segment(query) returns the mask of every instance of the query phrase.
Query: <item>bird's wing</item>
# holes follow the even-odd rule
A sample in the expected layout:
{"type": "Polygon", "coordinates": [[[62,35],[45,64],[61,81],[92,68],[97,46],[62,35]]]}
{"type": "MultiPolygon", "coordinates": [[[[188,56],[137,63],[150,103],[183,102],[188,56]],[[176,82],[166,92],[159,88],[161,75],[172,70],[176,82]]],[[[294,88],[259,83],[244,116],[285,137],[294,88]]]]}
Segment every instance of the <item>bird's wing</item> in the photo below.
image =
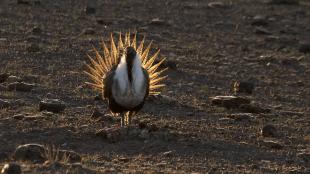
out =
{"type": "Polygon", "coordinates": [[[145,99],[149,94],[150,80],[148,71],[146,69],[142,68],[144,76],[146,79],[146,83],[147,81],[146,86],[146,90],[145,99]]]}
{"type": "Polygon", "coordinates": [[[102,91],[104,99],[105,98],[110,98],[112,95],[112,90],[113,80],[115,72],[116,66],[114,66],[106,75],[106,76],[103,80],[104,88],[103,86],[103,91],[102,91]]]}

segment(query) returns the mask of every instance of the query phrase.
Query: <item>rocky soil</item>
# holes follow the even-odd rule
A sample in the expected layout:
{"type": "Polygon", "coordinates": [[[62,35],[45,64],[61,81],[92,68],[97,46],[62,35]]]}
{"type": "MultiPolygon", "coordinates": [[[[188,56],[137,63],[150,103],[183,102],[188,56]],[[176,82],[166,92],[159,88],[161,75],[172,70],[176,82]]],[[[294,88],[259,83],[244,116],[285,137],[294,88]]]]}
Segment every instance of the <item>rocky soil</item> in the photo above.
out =
{"type": "Polygon", "coordinates": [[[2,174],[63,173],[239,173],[310,173],[310,2],[305,0],[203,0],[156,0],[106,1],[86,0],[57,0],[53,1],[37,0],[1,0],[0,5],[0,169],[2,174]],[[154,49],[161,48],[161,57],[168,57],[164,65],[169,68],[167,86],[159,96],[149,97],[144,108],[134,119],[134,125],[118,130],[119,119],[108,112],[106,103],[84,83],[88,78],[83,72],[88,61],[86,54],[93,54],[92,45],[98,48],[101,37],[108,42],[111,31],[115,36],[129,30],[138,32],[138,41],[145,35],[148,43],[153,39],[154,49]]]}

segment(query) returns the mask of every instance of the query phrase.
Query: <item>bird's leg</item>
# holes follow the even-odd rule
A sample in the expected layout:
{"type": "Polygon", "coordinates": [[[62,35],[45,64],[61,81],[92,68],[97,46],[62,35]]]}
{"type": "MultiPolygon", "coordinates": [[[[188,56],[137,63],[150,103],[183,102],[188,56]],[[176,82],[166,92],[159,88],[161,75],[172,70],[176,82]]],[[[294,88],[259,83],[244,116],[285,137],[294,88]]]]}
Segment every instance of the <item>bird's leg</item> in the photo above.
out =
{"type": "Polygon", "coordinates": [[[121,127],[124,127],[125,125],[125,114],[123,113],[119,114],[121,115],[121,127]]]}
{"type": "Polygon", "coordinates": [[[125,125],[128,126],[129,124],[129,116],[130,112],[131,111],[125,113],[125,125]]]}

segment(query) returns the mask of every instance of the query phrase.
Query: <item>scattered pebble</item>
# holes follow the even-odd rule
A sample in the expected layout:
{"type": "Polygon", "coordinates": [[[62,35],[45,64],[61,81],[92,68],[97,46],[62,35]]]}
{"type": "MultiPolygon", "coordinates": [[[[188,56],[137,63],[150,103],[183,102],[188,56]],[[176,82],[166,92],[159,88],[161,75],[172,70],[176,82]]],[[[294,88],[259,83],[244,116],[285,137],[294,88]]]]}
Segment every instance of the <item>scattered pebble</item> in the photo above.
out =
{"type": "Polygon", "coordinates": [[[210,96],[212,105],[216,105],[217,106],[228,108],[228,109],[239,108],[240,105],[245,104],[249,104],[251,102],[248,98],[235,96],[214,96],[216,97],[211,97],[210,96]]]}
{"type": "Polygon", "coordinates": [[[6,163],[2,169],[1,174],[20,174],[22,173],[21,166],[19,164],[15,163],[8,163],[7,165],[6,163]]]}
{"type": "Polygon", "coordinates": [[[278,149],[278,150],[283,148],[284,147],[283,144],[277,141],[273,140],[262,140],[260,144],[266,147],[274,149],[278,149]]]}
{"type": "Polygon", "coordinates": [[[36,34],[41,34],[42,33],[42,29],[36,26],[31,29],[31,33],[36,34]]]}
{"type": "Polygon", "coordinates": [[[218,1],[219,2],[212,2],[208,3],[208,7],[213,8],[222,8],[227,6],[222,2],[218,1]]]}
{"type": "Polygon", "coordinates": [[[38,120],[46,117],[43,116],[38,114],[39,115],[34,115],[24,116],[22,119],[26,121],[29,121],[38,120]]]}
{"type": "Polygon", "coordinates": [[[35,163],[40,162],[44,162],[44,158],[43,156],[44,152],[44,148],[42,145],[38,144],[25,144],[17,147],[13,155],[13,159],[15,160],[26,161],[31,161],[35,163]]]}
{"type": "Polygon", "coordinates": [[[13,116],[13,119],[20,120],[24,119],[25,117],[25,115],[21,114],[17,114],[13,116]]]}
{"type": "Polygon", "coordinates": [[[7,79],[6,81],[7,83],[20,82],[22,81],[21,78],[13,75],[10,75],[7,79]]]}
{"type": "Polygon", "coordinates": [[[0,109],[9,107],[11,104],[10,102],[2,99],[0,99],[0,109]]]}
{"type": "Polygon", "coordinates": [[[272,125],[265,125],[261,130],[261,135],[264,137],[276,137],[277,135],[277,129],[272,125]]]}
{"type": "Polygon", "coordinates": [[[13,91],[13,90],[25,92],[29,92],[33,89],[34,85],[35,84],[30,84],[23,82],[15,82],[8,84],[8,90],[13,91]]]}
{"type": "Polygon", "coordinates": [[[36,35],[28,35],[26,38],[27,41],[30,42],[37,42],[41,40],[41,37],[36,35]]]}
{"type": "Polygon", "coordinates": [[[1,74],[0,75],[0,83],[2,83],[6,81],[10,75],[7,73],[3,73],[1,74]]]}
{"type": "Polygon", "coordinates": [[[256,26],[264,26],[268,25],[267,17],[263,15],[255,15],[253,18],[253,20],[251,24],[251,25],[256,26]]]}
{"type": "Polygon", "coordinates": [[[43,111],[44,110],[56,113],[60,112],[64,110],[65,110],[66,106],[64,102],[63,102],[58,99],[45,99],[41,101],[40,100],[39,107],[39,111],[43,111]]]}
{"type": "Polygon", "coordinates": [[[166,152],[165,153],[164,151],[163,156],[167,156],[168,157],[172,156],[173,152],[174,151],[168,151],[166,152]]]}
{"type": "Polygon", "coordinates": [[[253,92],[254,87],[254,83],[245,81],[241,81],[239,82],[235,82],[233,86],[233,90],[235,94],[242,93],[252,94],[253,92]]]}
{"type": "Polygon", "coordinates": [[[265,28],[261,27],[257,27],[255,29],[255,33],[257,34],[266,35],[270,35],[273,33],[265,28]]]}
{"type": "Polygon", "coordinates": [[[82,33],[82,34],[87,35],[94,35],[96,33],[94,29],[92,28],[87,28],[83,30],[82,33]]]}
{"type": "Polygon", "coordinates": [[[155,18],[151,20],[148,24],[149,25],[160,26],[164,26],[169,24],[167,23],[163,20],[159,18],[155,18]]]}

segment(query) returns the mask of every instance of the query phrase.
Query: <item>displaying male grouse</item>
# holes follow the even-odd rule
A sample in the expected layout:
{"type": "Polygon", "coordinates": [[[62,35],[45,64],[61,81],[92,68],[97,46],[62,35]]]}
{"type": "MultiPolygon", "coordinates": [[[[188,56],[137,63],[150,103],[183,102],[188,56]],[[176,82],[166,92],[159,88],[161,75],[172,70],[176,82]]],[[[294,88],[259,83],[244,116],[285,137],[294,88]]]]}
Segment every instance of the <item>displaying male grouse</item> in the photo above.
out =
{"type": "Polygon", "coordinates": [[[102,92],[104,99],[108,100],[108,105],[111,112],[116,115],[121,115],[121,126],[127,125],[131,124],[132,116],[134,115],[143,107],[146,97],[150,95],[156,95],[160,93],[156,90],[166,85],[159,83],[168,76],[162,76],[162,74],[166,69],[158,71],[158,69],[165,59],[160,60],[159,62],[154,64],[155,59],[158,57],[159,49],[154,55],[149,57],[149,53],[151,48],[151,42],[146,49],[143,49],[144,43],[144,38],[138,47],[136,43],[136,33],[132,41],[130,39],[130,33],[125,33],[124,42],[120,33],[120,35],[117,47],[111,34],[110,50],[103,41],[102,44],[104,55],[100,55],[98,51],[94,48],[94,51],[96,55],[96,60],[88,56],[91,62],[91,65],[87,65],[89,71],[85,72],[91,78],[93,82],[87,84],[91,85],[93,88],[102,92]]]}

